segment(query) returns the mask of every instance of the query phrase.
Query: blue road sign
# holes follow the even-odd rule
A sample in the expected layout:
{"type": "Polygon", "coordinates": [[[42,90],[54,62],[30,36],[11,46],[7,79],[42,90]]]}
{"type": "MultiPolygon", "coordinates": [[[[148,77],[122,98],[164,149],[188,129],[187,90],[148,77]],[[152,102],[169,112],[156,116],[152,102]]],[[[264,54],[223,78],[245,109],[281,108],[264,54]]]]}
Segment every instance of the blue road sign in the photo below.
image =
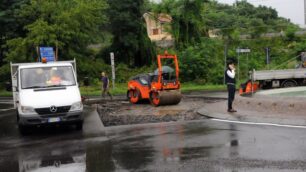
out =
{"type": "Polygon", "coordinates": [[[55,57],[53,49],[53,47],[40,47],[40,59],[45,58],[46,58],[47,62],[54,61],[55,61],[55,57]]]}

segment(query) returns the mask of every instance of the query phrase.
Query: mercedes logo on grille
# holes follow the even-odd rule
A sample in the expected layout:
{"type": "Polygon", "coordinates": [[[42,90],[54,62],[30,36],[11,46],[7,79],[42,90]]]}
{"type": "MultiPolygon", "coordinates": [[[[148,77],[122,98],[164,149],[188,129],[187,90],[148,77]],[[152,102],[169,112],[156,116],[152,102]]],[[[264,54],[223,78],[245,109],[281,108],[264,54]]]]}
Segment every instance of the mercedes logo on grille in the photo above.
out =
{"type": "Polygon", "coordinates": [[[50,109],[51,112],[55,113],[57,111],[57,107],[55,106],[51,106],[50,109]]]}

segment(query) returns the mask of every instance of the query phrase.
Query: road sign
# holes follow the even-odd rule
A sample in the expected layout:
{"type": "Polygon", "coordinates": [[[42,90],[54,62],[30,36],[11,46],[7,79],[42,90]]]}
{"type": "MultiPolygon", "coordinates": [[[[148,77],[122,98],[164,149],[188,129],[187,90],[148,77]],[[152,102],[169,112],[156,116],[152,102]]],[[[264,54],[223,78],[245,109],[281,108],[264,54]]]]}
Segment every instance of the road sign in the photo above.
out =
{"type": "Polygon", "coordinates": [[[115,65],[114,58],[114,54],[112,51],[110,54],[111,63],[112,73],[112,78],[113,88],[115,88],[115,65]]]}
{"type": "Polygon", "coordinates": [[[252,51],[248,48],[237,48],[236,51],[237,55],[238,53],[237,59],[238,57],[238,65],[237,63],[238,68],[237,72],[237,76],[238,82],[240,78],[239,79],[240,71],[240,65],[239,54],[242,53],[247,53],[247,65],[248,63],[248,53],[249,53],[252,51]]]}
{"type": "Polygon", "coordinates": [[[55,61],[54,50],[53,52],[53,47],[40,47],[40,59],[45,58],[46,58],[46,59],[48,62],[53,61],[55,61]]]}
{"type": "Polygon", "coordinates": [[[240,48],[236,49],[236,52],[239,53],[250,53],[252,51],[249,49],[241,49],[240,48]]]}

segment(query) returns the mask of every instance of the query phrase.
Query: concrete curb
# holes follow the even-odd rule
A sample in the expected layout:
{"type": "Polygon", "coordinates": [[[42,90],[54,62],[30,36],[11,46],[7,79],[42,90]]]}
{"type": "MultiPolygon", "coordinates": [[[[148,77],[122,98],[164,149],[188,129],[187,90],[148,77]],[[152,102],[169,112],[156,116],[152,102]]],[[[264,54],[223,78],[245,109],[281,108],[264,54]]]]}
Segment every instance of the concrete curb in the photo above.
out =
{"type": "Polygon", "coordinates": [[[252,97],[244,97],[238,96],[234,102],[234,107],[236,107],[240,109],[245,109],[251,111],[258,111],[262,113],[273,114],[284,113],[290,115],[302,115],[300,116],[306,115],[306,108],[305,110],[306,99],[304,98],[298,98],[280,97],[260,96],[261,97],[256,96],[252,97]]]}
{"type": "Polygon", "coordinates": [[[88,116],[84,119],[84,123],[91,124],[91,126],[87,126],[85,125],[83,130],[84,134],[90,135],[89,134],[93,135],[98,134],[104,134],[105,127],[97,111],[97,106],[99,105],[94,105],[95,107],[91,110],[93,111],[88,112],[88,116]],[[92,126],[93,126],[96,126],[94,128],[92,126]]]}
{"type": "Polygon", "coordinates": [[[111,101],[109,98],[105,99],[101,98],[90,98],[84,99],[86,100],[82,102],[87,105],[96,104],[110,102],[124,101],[128,101],[127,98],[119,97],[117,98],[113,98],[111,101]]]}
{"type": "Polygon", "coordinates": [[[270,123],[284,125],[289,125],[306,126],[306,112],[304,115],[300,115],[284,114],[286,113],[280,114],[274,113],[270,111],[265,111],[259,112],[252,109],[244,109],[240,110],[238,107],[238,112],[234,113],[227,113],[224,109],[224,113],[220,110],[220,106],[222,107],[226,107],[226,101],[224,101],[222,106],[220,102],[219,102],[211,104],[200,109],[196,112],[198,113],[209,118],[213,118],[217,119],[233,121],[242,122],[266,123],[270,123]]]}

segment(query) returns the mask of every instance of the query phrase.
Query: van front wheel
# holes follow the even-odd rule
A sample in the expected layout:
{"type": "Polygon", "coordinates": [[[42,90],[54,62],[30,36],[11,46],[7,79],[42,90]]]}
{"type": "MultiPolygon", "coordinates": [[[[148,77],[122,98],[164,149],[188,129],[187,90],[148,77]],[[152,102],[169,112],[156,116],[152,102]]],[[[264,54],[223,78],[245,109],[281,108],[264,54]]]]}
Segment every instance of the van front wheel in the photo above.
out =
{"type": "Polygon", "coordinates": [[[83,129],[83,122],[77,122],[76,125],[76,130],[78,130],[78,131],[83,129]]]}
{"type": "Polygon", "coordinates": [[[18,127],[19,131],[21,135],[28,135],[29,133],[29,127],[25,125],[19,124],[18,127]]]}

